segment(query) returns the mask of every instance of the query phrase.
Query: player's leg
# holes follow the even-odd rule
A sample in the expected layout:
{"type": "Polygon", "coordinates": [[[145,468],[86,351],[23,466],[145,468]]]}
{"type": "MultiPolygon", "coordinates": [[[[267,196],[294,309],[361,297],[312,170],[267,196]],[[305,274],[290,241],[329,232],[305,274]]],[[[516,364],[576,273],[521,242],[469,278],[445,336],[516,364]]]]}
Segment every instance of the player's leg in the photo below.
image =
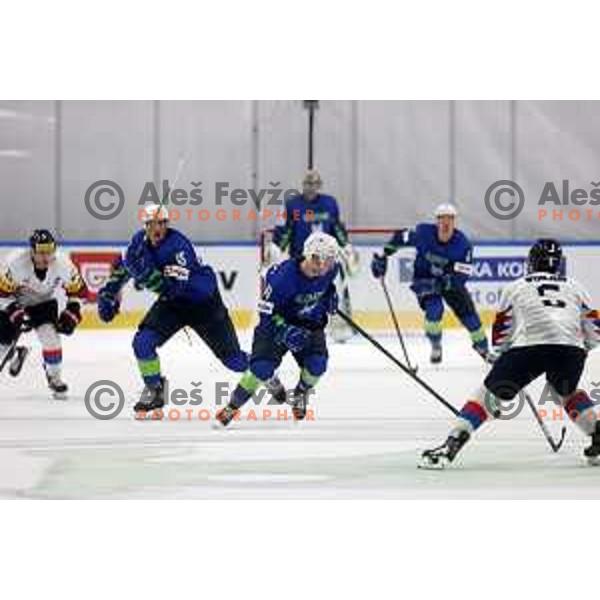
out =
{"type": "Polygon", "coordinates": [[[325,333],[321,330],[312,333],[309,344],[299,353],[293,354],[296,361],[301,369],[299,380],[294,390],[292,401],[294,419],[301,420],[305,418],[307,409],[309,396],[314,390],[322,375],[326,372],[328,363],[328,354],[325,333]]]}
{"type": "Polygon", "coordinates": [[[443,466],[447,463],[452,462],[460,450],[472,436],[488,419],[500,417],[502,404],[513,401],[523,388],[546,371],[545,356],[535,347],[511,349],[500,356],[485,379],[483,384],[461,408],[444,444],[434,449],[425,451],[422,456],[424,467],[443,466]]]}
{"type": "Polygon", "coordinates": [[[43,364],[49,387],[55,398],[64,398],[68,390],[68,386],[62,379],[62,342],[56,326],[58,318],[58,304],[56,299],[27,308],[31,326],[35,330],[42,349],[43,364]]]}
{"type": "Polygon", "coordinates": [[[584,369],[587,355],[584,350],[571,346],[548,346],[547,361],[548,368],[547,375],[548,382],[557,393],[569,417],[580,429],[584,434],[590,436],[591,445],[584,450],[584,455],[592,465],[600,465],[600,422],[598,418],[598,409],[592,401],[586,391],[578,388],[579,382],[584,369]]]}
{"type": "Polygon", "coordinates": [[[248,357],[241,349],[236,331],[227,308],[223,302],[218,289],[208,302],[198,305],[190,305],[186,317],[186,322],[199,336],[226,368],[233,371],[243,373],[248,369],[248,357]]]}
{"type": "Polygon", "coordinates": [[[257,327],[254,332],[252,350],[249,362],[249,367],[242,376],[231,396],[228,405],[216,412],[216,418],[224,426],[228,425],[235,417],[239,410],[253,395],[260,387],[273,379],[276,370],[279,366],[283,357],[287,353],[287,348],[275,342],[273,335],[263,328],[257,327]]]}
{"type": "Polygon", "coordinates": [[[183,325],[185,317],[184,310],[174,301],[157,300],[152,306],[140,324],[132,342],[133,349],[138,365],[139,371],[145,385],[141,398],[134,406],[134,412],[147,412],[164,407],[165,379],[162,374],[158,349],[176,333],[183,325]]]}
{"type": "Polygon", "coordinates": [[[489,354],[489,348],[488,341],[472,298],[468,290],[464,287],[448,290],[444,292],[443,297],[461,323],[468,331],[470,335],[473,348],[487,361],[489,354]]]}
{"type": "Polygon", "coordinates": [[[434,364],[439,364],[442,360],[442,322],[444,311],[444,307],[442,297],[438,294],[425,294],[417,296],[420,307],[424,313],[424,325],[425,333],[431,345],[431,352],[430,361],[434,364]]]}

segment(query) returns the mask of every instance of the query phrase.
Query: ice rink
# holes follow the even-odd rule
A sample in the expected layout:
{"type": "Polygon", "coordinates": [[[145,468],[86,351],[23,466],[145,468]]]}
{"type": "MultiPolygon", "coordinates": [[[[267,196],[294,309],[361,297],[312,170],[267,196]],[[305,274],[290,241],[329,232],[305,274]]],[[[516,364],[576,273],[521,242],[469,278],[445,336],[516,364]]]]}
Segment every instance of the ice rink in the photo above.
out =
{"type": "MultiPolygon", "coordinates": [[[[130,345],[132,331],[109,330],[101,332],[86,330],[66,339],[64,376],[71,389],[68,401],[50,400],[39,361],[37,340],[29,339],[33,351],[17,381],[1,374],[0,405],[0,498],[17,498],[501,498],[600,498],[600,470],[585,466],[580,453],[587,440],[569,423],[566,442],[559,454],[552,454],[527,408],[515,420],[485,426],[452,467],[440,473],[416,469],[420,451],[443,442],[453,415],[414,383],[367,342],[356,339],[345,345],[331,345],[330,370],[321,382],[314,403],[314,420],[297,423],[264,416],[264,406],[255,408],[256,420],[248,420],[248,412],[229,430],[214,430],[212,422],[198,418],[199,409],[214,409],[216,381],[235,383],[237,378],[222,367],[195,336],[191,342],[181,334],[161,350],[163,368],[170,380],[170,389],[192,389],[191,382],[202,382],[202,406],[174,406],[181,418],[138,422],[132,416],[131,407],[141,389],[130,345]],[[97,380],[114,380],[125,390],[126,408],[113,420],[96,420],[87,412],[84,401],[86,390],[97,380]]],[[[466,335],[456,331],[446,335],[444,364],[435,368],[428,365],[428,348],[420,335],[409,335],[408,346],[421,376],[459,408],[487,370],[470,348],[466,335]]],[[[600,378],[600,353],[591,355],[582,384],[588,389],[600,378]]],[[[282,376],[287,385],[295,384],[295,363],[285,361],[282,376]]],[[[399,356],[398,342],[392,336],[378,338],[399,356]]],[[[549,422],[550,429],[557,435],[563,422],[549,422]]],[[[247,349],[250,341],[246,334],[242,342],[247,349]]]]}

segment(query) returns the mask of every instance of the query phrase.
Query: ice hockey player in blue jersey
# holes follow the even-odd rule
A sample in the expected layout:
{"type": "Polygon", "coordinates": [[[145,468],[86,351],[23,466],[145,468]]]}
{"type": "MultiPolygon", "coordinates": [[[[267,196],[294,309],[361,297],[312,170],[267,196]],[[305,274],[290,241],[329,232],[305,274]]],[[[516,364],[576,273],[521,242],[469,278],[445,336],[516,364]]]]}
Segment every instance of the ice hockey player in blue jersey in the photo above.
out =
{"type": "Polygon", "coordinates": [[[165,379],[162,375],[157,349],[183,327],[188,326],[194,330],[228,369],[243,373],[247,367],[247,357],[242,351],[227,309],[222,300],[214,271],[198,259],[193,246],[186,236],[169,226],[168,211],[160,205],[154,205],[145,209],[144,228],[134,235],[122,260],[115,265],[111,277],[98,294],[98,310],[100,318],[106,322],[111,321],[119,311],[121,289],[131,278],[138,289],[145,289],[158,294],[158,298],[143,319],[133,340],[133,348],[145,386],[144,393],[133,409],[137,412],[147,412],[162,408],[165,401],[165,379]]]}
{"type": "Polygon", "coordinates": [[[320,232],[314,232],[308,237],[304,246],[303,255],[272,266],[267,273],[259,306],[260,320],[255,329],[249,369],[242,377],[226,407],[217,412],[216,418],[224,425],[228,424],[262,384],[266,384],[274,399],[280,403],[290,401],[294,418],[299,421],[305,418],[309,394],[327,369],[328,353],[324,330],[328,321],[328,317],[336,311],[338,302],[334,282],[339,266],[337,262],[339,247],[333,236],[320,232]],[[282,383],[274,375],[283,358],[288,352],[292,353],[301,370],[298,382],[289,399],[282,383]]]}
{"type": "Polygon", "coordinates": [[[440,363],[442,359],[442,320],[445,301],[463,325],[469,331],[474,349],[486,360],[489,354],[488,341],[470,293],[467,288],[466,284],[472,271],[472,246],[466,235],[455,226],[457,211],[452,204],[441,204],[435,211],[436,224],[428,223],[420,223],[413,229],[399,229],[385,247],[382,254],[374,254],[371,267],[373,276],[380,279],[386,275],[388,257],[394,254],[401,247],[414,246],[416,250],[413,279],[411,289],[416,294],[419,305],[425,314],[425,332],[431,344],[431,363],[440,363]]]}
{"type": "MultiPolygon", "coordinates": [[[[279,261],[286,252],[290,258],[297,258],[302,255],[304,244],[309,235],[317,230],[333,236],[341,249],[339,277],[336,283],[340,298],[340,302],[345,312],[352,315],[350,295],[348,287],[348,278],[353,276],[358,267],[358,255],[349,242],[346,228],[341,218],[338,202],[335,197],[321,193],[322,181],[319,171],[312,169],[307,172],[303,181],[303,193],[292,197],[285,204],[285,221],[275,227],[271,241],[264,249],[264,264],[269,266],[279,261]]],[[[332,333],[336,341],[346,341],[354,332],[340,319],[334,318],[332,333]]]]}

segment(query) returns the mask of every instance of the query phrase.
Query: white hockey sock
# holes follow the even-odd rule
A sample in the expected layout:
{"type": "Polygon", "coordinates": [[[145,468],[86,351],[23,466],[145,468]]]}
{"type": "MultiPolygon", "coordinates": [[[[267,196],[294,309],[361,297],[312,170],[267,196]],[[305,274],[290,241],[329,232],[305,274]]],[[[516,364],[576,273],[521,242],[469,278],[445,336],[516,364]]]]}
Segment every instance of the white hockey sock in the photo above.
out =
{"type": "Polygon", "coordinates": [[[45,324],[37,328],[36,332],[42,348],[43,360],[46,371],[49,376],[55,376],[59,377],[61,373],[62,359],[62,350],[60,337],[54,326],[50,324],[45,324]]]}

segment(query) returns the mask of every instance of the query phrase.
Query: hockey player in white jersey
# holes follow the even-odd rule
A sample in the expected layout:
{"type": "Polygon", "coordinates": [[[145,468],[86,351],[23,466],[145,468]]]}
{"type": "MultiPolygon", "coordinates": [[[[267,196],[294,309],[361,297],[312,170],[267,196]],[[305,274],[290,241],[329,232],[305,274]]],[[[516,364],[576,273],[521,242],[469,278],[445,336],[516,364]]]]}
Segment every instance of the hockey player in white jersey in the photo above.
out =
{"type": "Polygon", "coordinates": [[[561,275],[562,251],[559,243],[554,240],[543,239],[537,241],[530,250],[528,260],[528,275],[508,285],[503,291],[492,332],[492,341],[499,354],[483,384],[464,405],[445,443],[439,447],[422,453],[423,467],[441,467],[452,461],[471,436],[487,420],[498,415],[503,401],[510,401],[530,383],[541,375],[545,375],[548,383],[557,395],[569,416],[591,440],[591,445],[583,451],[590,464],[600,464],[600,422],[594,405],[586,392],[577,387],[585,365],[588,351],[600,343],[600,313],[590,308],[591,302],[587,291],[574,280],[561,275]]]}
{"type": "Polygon", "coordinates": [[[43,363],[48,385],[55,398],[65,398],[68,388],[61,377],[62,353],[61,334],[71,335],[81,320],[80,299],[86,296],[86,287],[78,271],[68,258],[57,250],[54,236],[48,230],[35,230],[30,239],[30,249],[14,252],[0,270],[0,365],[10,364],[9,371],[11,375],[18,376],[29,349],[17,344],[21,333],[33,329],[36,333],[42,348],[43,363]],[[59,314],[59,301],[64,308],[59,314]]]}

